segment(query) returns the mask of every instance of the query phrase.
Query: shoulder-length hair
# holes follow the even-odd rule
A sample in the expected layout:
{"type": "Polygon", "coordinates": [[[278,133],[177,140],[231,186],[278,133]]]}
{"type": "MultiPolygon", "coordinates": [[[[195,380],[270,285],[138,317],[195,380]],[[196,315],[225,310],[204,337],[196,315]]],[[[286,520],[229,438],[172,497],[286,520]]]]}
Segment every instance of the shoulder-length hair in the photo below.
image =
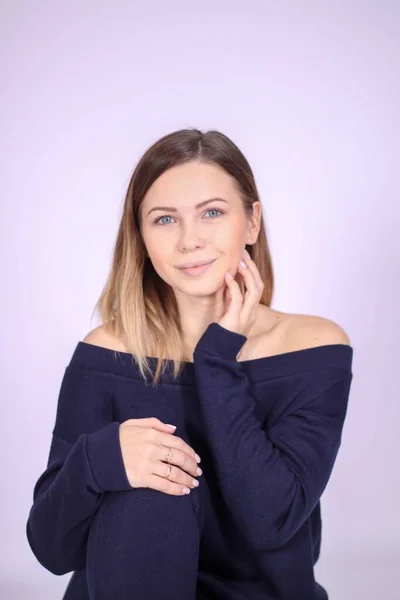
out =
{"type": "MultiPolygon", "coordinates": [[[[124,203],[123,212],[114,248],[111,267],[106,283],[94,309],[99,315],[106,331],[117,336],[122,334],[128,351],[137,364],[141,375],[146,379],[146,373],[154,376],[152,384],[157,384],[161,373],[165,371],[168,362],[173,360],[173,373],[176,378],[182,371],[186,358],[183,348],[181,327],[176,300],[171,286],[159,277],[148,258],[141,232],[140,209],[144,198],[151,185],[169,168],[194,161],[217,165],[232,176],[242,201],[246,215],[251,216],[253,203],[260,200],[252,170],[247,160],[239,149],[227,136],[216,130],[203,131],[193,128],[175,131],[164,136],[149,147],[139,161],[130,179],[124,203]],[[148,358],[157,358],[157,369],[153,374],[148,358]]],[[[270,307],[273,294],[274,279],[270,252],[265,230],[264,220],[261,216],[261,226],[256,243],[245,247],[257,266],[264,284],[260,303],[270,307]]]]}

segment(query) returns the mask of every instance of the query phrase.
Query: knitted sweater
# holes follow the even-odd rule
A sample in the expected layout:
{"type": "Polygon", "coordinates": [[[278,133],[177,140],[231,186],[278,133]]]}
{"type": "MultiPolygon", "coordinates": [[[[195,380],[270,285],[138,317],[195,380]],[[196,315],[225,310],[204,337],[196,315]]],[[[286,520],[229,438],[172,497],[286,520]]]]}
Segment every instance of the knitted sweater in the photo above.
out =
{"type": "MultiPolygon", "coordinates": [[[[26,529],[27,539],[38,561],[51,572],[58,575],[73,572],[64,600],[108,598],[110,577],[101,565],[112,555],[117,566],[112,580],[121,582],[121,590],[129,572],[125,565],[134,559],[135,533],[117,511],[120,504],[107,501],[123,494],[135,495],[131,500],[140,503],[161,492],[147,488],[132,488],[125,472],[119,438],[119,424],[130,418],[154,417],[177,426],[175,434],[187,441],[202,459],[200,485],[184,497],[169,496],[170,501],[191,503],[198,517],[200,548],[196,600],[327,600],[326,591],[315,581],[313,568],[321,552],[321,496],[327,486],[340,446],[352,378],[353,347],[343,344],[330,344],[239,362],[236,357],[247,338],[213,322],[205,330],[194,351],[194,363],[188,362],[178,379],[173,378],[172,361],[155,389],[143,380],[131,355],[79,341],[62,380],[47,467],[36,483],[26,529]],[[103,509],[102,518],[113,522],[106,534],[91,526],[103,509]],[[107,535],[106,551],[96,553],[100,535],[107,535]],[[96,554],[96,569],[91,567],[96,554]]],[[[156,367],[156,358],[150,358],[150,364],[156,367]]]]}

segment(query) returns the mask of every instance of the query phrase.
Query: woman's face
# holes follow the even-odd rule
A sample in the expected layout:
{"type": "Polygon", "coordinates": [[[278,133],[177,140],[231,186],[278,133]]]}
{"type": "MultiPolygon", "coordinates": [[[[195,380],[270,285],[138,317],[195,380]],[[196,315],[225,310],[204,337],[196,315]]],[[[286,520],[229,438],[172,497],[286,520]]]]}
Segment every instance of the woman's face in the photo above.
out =
{"type": "Polygon", "coordinates": [[[142,235],[150,259],[157,274],[173,288],[190,295],[208,295],[213,293],[224,284],[224,277],[227,270],[235,275],[246,244],[253,244],[257,238],[262,207],[258,201],[253,204],[253,216],[250,220],[245,214],[242,201],[234,186],[233,179],[222,169],[215,165],[192,162],[171,168],[162,174],[149,189],[142,203],[141,210],[142,235]],[[178,268],[183,263],[210,260],[215,260],[203,273],[193,276],[178,268]]]}

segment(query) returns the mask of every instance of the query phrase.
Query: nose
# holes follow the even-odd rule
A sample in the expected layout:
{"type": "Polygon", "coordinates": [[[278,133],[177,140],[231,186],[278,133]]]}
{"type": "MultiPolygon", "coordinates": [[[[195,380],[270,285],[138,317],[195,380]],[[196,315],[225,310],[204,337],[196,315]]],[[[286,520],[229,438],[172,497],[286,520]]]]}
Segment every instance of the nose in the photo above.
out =
{"type": "Polygon", "coordinates": [[[182,228],[182,233],[179,240],[179,250],[183,252],[191,251],[196,248],[200,248],[204,246],[204,242],[199,235],[198,228],[195,223],[190,226],[186,226],[182,228]]]}

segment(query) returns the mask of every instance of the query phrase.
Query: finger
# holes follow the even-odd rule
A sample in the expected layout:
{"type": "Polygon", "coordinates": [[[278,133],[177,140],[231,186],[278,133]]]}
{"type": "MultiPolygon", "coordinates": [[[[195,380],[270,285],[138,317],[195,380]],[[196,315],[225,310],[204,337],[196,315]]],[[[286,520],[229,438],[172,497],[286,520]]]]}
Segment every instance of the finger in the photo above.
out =
{"type": "Polygon", "coordinates": [[[247,259],[242,262],[247,266],[242,270],[243,273],[246,269],[247,270],[251,273],[254,278],[256,285],[257,288],[261,293],[264,286],[264,283],[262,279],[259,271],[256,264],[255,263],[252,259],[247,259]]]}
{"type": "Polygon", "coordinates": [[[243,279],[246,287],[246,291],[250,289],[258,290],[257,289],[257,282],[253,272],[244,262],[240,262],[238,268],[239,271],[242,276],[243,279]]]}
{"type": "Polygon", "coordinates": [[[188,444],[181,438],[171,434],[160,432],[157,438],[157,443],[168,448],[176,448],[184,452],[191,458],[196,459],[196,453],[192,447],[188,444]]]}
{"type": "Polygon", "coordinates": [[[264,287],[264,283],[262,279],[258,269],[255,263],[252,259],[245,256],[243,259],[242,259],[248,268],[252,273],[253,274],[256,281],[257,286],[262,289],[264,287]]]}
{"type": "Polygon", "coordinates": [[[171,426],[162,422],[161,420],[155,417],[147,417],[149,418],[131,419],[133,425],[142,427],[151,428],[164,431],[173,432],[176,428],[175,426],[171,426]]]}
{"type": "Polygon", "coordinates": [[[254,299],[258,296],[259,292],[257,281],[255,276],[252,270],[244,263],[239,263],[238,269],[242,276],[246,289],[246,291],[244,299],[245,301],[250,298],[254,299]]]}
{"type": "Polygon", "coordinates": [[[246,287],[244,283],[244,281],[239,269],[238,269],[236,274],[235,276],[235,280],[238,284],[239,286],[240,292],[242,295],[243,298],[246,290],[246,287]]]}
{"type": "Polygon", "coordinates": [[[243,316],[246,320],[255,309],[255,308],[259,302],[261,295],[261,291],[258,286],[257,281],[251,269],[241,263],[240,262],[239,268],[246,286],[246,291],[244,295],[244,299],[242,309],[243,316]]]}
{"type": "Polygon", "coordinates": [[[190,475],[181,470],[179,467],[171,465],[171,468],[167,479],[166,474],[168,471],[168,464],[158,461],[152,461],[150,464],[150,473],[168,480],[169,481],[180,484],[181,486],[185,486],[193,489],[199,485],[198,481],[190,475]]]}
{"type": "Polygon", "coordinates": [[[226,275],[225,279],[231,295],[231,304],[229,308],[237,309],[241,308],[243,302],[243,298],[238,282],[232,277],[226,275]]]}
{"type": "Polygon", "coordinates": [[[228,284],[227,286],[226,284],[224,287],[224,302],[229,306],[230,303],[232,298],[231,299],[231,295],[228,284]]]}
{"type": "Polygon", "coordinates": [[[202,473],[198,471],[198,465],[195,459],[188,456],[186,452],[176,448],[171,448],[171,452],[172,456],[168,459],[168,454],[169,450],[166,446],[160,445],[152,453],[152,458],[156,459],[159,461],[165,461],[165,464],[169,462],[177,466],[182,469],[187,473],[194,477],[198,476],[202,473]]]}
{"type": "Polygon", "coordinates": [[[190,493],[190,488],[174,482],[170,481],[164,477],[152,474],[148,474],[146,478],[146,487],[171,495],[181,496],[190,493]]]}

